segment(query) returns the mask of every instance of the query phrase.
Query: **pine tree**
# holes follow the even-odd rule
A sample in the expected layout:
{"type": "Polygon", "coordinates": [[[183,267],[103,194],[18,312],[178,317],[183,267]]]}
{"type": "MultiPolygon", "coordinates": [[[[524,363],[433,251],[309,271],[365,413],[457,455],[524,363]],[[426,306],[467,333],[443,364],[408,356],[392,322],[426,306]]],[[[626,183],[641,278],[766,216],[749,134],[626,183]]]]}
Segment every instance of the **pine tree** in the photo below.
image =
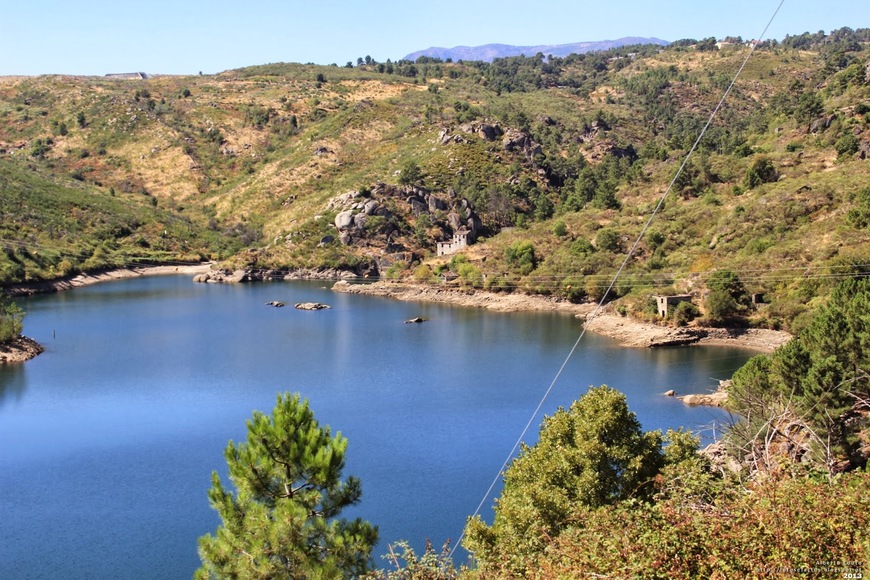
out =
{"type": "Polygon", "coordinates": [[[203,536],[199,541],[199,550],[203,565],[196,573],[196,578],[341,578],[360,575],[369,570],[371,563],[370,553],[377,540],[377,528],[359,519],[349,521],[337,518],[343,508],[357,503],[362,495],[360,481],[353,477],[341,480],[348,440],[339,433],[331,437],[329,427],[320,427],[306,401],[300,401],[299,394],[278,395],[276,407],[270,416],[257,411],[247,423],[247,441],[239,444],[230,441],[225,452],[230,478],[236,489],[235,494],[225,489],[218,474],[213,472],[209,500],[223,521],[216,534],[203,536]]]}

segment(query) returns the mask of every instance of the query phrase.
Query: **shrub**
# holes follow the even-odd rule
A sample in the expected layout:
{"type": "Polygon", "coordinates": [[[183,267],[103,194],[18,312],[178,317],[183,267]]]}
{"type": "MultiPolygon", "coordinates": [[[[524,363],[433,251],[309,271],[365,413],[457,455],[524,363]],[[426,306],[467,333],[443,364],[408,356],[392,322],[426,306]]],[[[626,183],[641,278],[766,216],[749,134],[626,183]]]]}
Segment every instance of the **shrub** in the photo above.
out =
{"type": "Polygon", "coordinates": [[[772,161],[766,157],[758,157],[752,163],[747,171],[744,181],[747,188],[751,189],[763,184],[773,182],[778,179],[778,174],[772,161]]]}
{"type": "Polygon", "coordinates": [[[596,240],[596,244],[599,250],[614,252],[618,252],[621,248],[620,236],[616,230],[609,228],[604,228],[597,233],[596,240]]]}
{"type": "Polygon", "coordinates": [[[535,247],[530,241],[524,240],[513,242],[505,251],[505,258],[510,266],[524,275],[530,274],[537,267],[537,259],[535,253],[535,247]]]}
{"type": "Polygon", "coordinates": [[[700,314],[698,307],[690,301],[683,301],[676,306],[673,312],[673,320],[676,325],[680,326],[684,326],[699,316],[700,314]]]}

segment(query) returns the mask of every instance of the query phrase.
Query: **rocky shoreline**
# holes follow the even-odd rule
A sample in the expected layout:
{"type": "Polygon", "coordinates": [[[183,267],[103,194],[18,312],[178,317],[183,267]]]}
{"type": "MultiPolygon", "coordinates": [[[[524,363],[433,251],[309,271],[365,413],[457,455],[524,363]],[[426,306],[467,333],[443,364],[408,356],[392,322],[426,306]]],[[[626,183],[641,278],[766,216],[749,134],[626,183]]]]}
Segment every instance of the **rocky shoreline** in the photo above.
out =
{"type": "Polygon", "coordinates": [[[0,344],[0,365],[12,363],[18,363],[27,361],[35,357],[44,351],[44,347],[34,340],[19,334],[18,337],[8,342],[0,344]]]}
{"type": "Polygon", "coordinates": [[[370,284],[353,284],[343,280],[334,283],[333,291],[386,297],[407,301],[421,301],[454,304],[462,306],[483,308],[503,312],[530,311],[547,311],[562,312],[584,319],[587,330],[618,340],[623,346],[640,348],[692,345],[727,346],[749,349],[760,352],[771,352],[791,339],[791,335],[785,332],[762,329],[730,329],[691,327],[675,328],[646,323],[606,312],[600,312],[594,318],[588,319],[597,306],[591,303],[577,304],[548,297],[460,290],[426,285],[414,285],[382,281],[370,284]]]}

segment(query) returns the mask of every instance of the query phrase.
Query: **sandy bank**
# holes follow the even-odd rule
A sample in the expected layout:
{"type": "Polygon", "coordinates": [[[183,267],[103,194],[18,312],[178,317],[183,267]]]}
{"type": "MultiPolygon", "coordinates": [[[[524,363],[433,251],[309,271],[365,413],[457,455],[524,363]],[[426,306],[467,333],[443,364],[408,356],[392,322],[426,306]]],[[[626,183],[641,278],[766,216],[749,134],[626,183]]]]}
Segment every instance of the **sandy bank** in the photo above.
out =
{"type": "Polygon", "coordinates": [[[790,340],[791,336],[788,332],[760,329],[739,328],[733,329],[698,327],[689,327],[676,328],[659,326],[608,313],[601,313],[587,323],[587,329],[594,332],[619,340],[624,346],[651,347],[682,345],[728,346],[751,349],[761,352],[772,352],[790,340]]]}
{"type": "Polygon", "coordinates": [[[351,284],[346,281],[337,281],[332,289],[339,292],[386,297],[406,301],[417,301],[452,304],[461,306],[479,308],[502,312],[537,311],[561,312],[578,316],[585,316],[594,310],[594,304],[576,304],[547,297],[516,294],[505,294],[480,291],[465,291],[425,285],[411,285],[381,281],[371,284],[351,284]]]}
{"type": "Polygon", "coordinates": [[[11,296],[31,295],[41,293],[53,293],[107,281],[139,277],[140,276],[182,274],[191,276],[210,271],[210,264],[192,264],[190,265],[161,265],[118,269],[92,274],[80,274],[74,277],[56,280],[14,285],[5,289],[11,296]]]}
{"type": "MultiPolygon", "coordinates": [[[[636,347],[654,347],[684,345],[710,345],[739,347],[764,352],[771,352],[789,340],[792,336],[785,332],[757,329],[677,328],[659,326],[608,313],[599,313],[594,319],[585,321],[587,330],[615,339],[625,346],[636,347]]],[[[584,319],[595,310],[595,303],[577,304],[548,297],[471,291],[423,285],[412,285],[383,281],[371,284],[351,284],[346,281],[339,281],[333,287],[333,291],[386,297],[407,301],[420,301],[446,303],[469,307],[476,307],[503,312],[528,311],[551,311],[567,313],[584,319]]]]}

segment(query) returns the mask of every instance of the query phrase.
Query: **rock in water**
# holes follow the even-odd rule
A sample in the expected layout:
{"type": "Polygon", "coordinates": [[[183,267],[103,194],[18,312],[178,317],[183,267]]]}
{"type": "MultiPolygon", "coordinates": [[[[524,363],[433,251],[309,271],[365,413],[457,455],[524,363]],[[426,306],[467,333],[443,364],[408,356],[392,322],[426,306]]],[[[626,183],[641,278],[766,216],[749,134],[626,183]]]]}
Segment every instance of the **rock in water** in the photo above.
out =
{"type": "Polygon", "coordinates": [[[331,307],[325,304],[313,302],[307,302],[305,303],[297,303],[294,307],[301,310],[315,310],[328,309],[331,307]]]}

